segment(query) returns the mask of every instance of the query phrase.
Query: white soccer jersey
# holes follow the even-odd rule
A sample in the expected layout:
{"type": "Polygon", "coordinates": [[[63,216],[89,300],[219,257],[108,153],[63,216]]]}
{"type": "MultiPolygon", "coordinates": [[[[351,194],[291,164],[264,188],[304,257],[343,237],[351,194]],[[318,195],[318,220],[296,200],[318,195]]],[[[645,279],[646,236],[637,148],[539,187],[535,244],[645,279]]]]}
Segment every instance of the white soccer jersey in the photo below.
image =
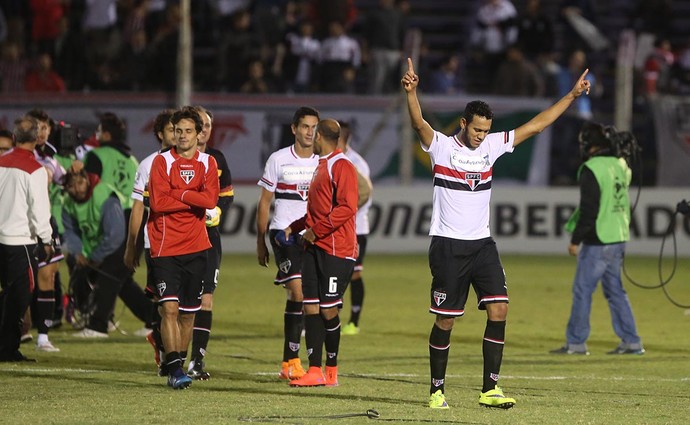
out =
{"type": "MultiPolygon", "coordinates": [[[[144,202],[144,197],[149,195],[147,193],[147,186],[153,161],[160,151],[156,151],[148,156],[139,163],[135,177],[131,198],[138,201],[144,202]]],[[[144,235],[144,249],[150,249],[150,243],[148,235],[148,231],[145,222],[144,235]]]]}
{"type": "Polygon", "coordinates": [[[477,149],[472,150],[462,145],[455,135],[450,137],[436,131],[428,150],[423,144],[421,148],[430,154],[434,178],[433,209],[429,235],[464,240],[475,240],[489,237],[490,204],[493,164],[504,153],[513,151],[514,131],[489,134],[477,149]]]}
{"type": "Polygon", "coordinates": [[[294,144],[273,153],[267,160],[263,176],[257,184],[269,191],[274,193],[274,213],[268,229],[285,229],[294,221],[305,216],[307,209],[308,190],[319,159],[316,154],[308,158],[301,158],[294,152],[294,144]]]}
{"type": "MultiPolygon", "coordinates": [[[[370,196],[366,203],[359,208],[356,215],[356,235],[368,235],[370,231],[368,212],[372,203],[372,197],[370,196]]],[[[348,149],[345,153],[360,174],[368,179],[370,178],[370,169],[367,163],[359,153],[348,147],[348,149]]]]}

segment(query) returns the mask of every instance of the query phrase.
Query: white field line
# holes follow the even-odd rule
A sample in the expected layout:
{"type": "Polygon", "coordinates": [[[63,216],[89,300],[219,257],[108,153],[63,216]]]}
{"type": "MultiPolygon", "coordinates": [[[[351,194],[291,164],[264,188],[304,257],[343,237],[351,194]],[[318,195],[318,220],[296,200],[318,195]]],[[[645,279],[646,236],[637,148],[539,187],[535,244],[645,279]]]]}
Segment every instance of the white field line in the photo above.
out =
{"type": "MultiPolygon", "coordinates": [[[[650,382],[686,382],[690,381],[690,377],[669,378],[647,377],[620,377],[581,375],[563,376],[539,376],[517,375],[501,375],[501,379],[517,379],[543,381],[560,380],[564,381],[571,380],[611,381],[650,382]]],[[[6,368],[0,367],[0,372],[8,372],[44,374],[70,373],[74,374],[107,373],[113,373],[113,370],[84,369],[78,368],[30,368],[12,367],[6,368]]],[[[341,373],[340,375],[344,377],[383,378],[419,378],[423,379],[428,377],[428,375],[396,373],[390,374],[355,374],[341,373]]],[[[478,377],[475,375],[467,375],[447,374],[447,378],[473,379],[478,377]]],[[[261,376],[277,376],[276,372],[257,372],[248,375],[261,376]]],[[[144,374],[151,374],[151,372],[140,372],[144,374]]]]}

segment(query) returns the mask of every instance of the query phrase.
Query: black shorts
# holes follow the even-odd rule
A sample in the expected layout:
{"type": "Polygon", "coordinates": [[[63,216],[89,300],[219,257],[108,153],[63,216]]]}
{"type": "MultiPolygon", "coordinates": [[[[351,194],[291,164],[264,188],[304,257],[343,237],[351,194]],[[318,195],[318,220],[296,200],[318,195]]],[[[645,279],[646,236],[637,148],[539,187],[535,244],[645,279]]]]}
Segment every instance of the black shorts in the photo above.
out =
{"type": "Polygon", "coordinates": [[[508,302],[505,274],[498,253],[495,242],[491,237],[478,240],[459,240],[441,237],[433,235],[429,250],[429,263],[432,275],[432,281],[430,294],[431,302],[429,311],[434,314],[450,316],[462,316],[468,296],[470,284],[474,289],[477,297],[478,309],[486,309],[486,304],[498,302],[508,302]]]}
{"type": "Polygon", "coordinates": [[[61,241],[58,229],[58,224],[54,217],[51,216],[50,221],[52,232],[51,236],[54,241],[54,253],[49,261],[40,261],[38,264],[38,268],[42,268],[49,264],[56,263],[64,259],[64,256],[61,249],[61,241]]]}
{"type": "Polygon", "coordinates": [[[304,249],[301,240],[301,236],[297,236],[297,242],[290,246],[284,247],[278,245],[274,238],[279,230],[269,230],[269,236],[270,242],[273,249],[275,261],[278,269],[274,283],[276,285],[283,285],[292,280],[297,279],[302,279],[302,266],[304,253],[304,249]]]}
{"type": "Polygon", "coordinates": [[[354,261],[350,259],[341,258],[329,255],[324,251],[312,245],[310,245],[305,251],[303,262],[302,279],[302,286],[304,297],[304,304],[319,304],[321,308],[329,308],[342,306],[342,297],[348,285],[354,266],[354,261]]]}
{"type": "Polygon", "coordinates": [[[222,256],[222,248],[220,234],[217,226],[212,228],[207,228],[209,239],[211,243],[211,248],[207,251],[208,253],[206,272],[204,274],[204,281],[202,294],[213,294],[217,286],[219,274],[219,269],[222,256]]]}
{"type": "Polygon", "coordinates": [[[366,254],[367,241],[368,239],[367,235],[357,235],[358,251],[358,256],[355,263],[354,271],[363,271],[363,264],[364,258],[366,254]]]}
{"type": "Polygon", "coordinates": [[[179,310],[183,312],[197,312],[201,306],[201,297],[203,282],[203,276],[206,269],[207,257],[207,250],[184,255],[152,258],[153,271],[156,284],[156,293],[159,299],[159,305],[168,302],[178,302],[179,310]]]}

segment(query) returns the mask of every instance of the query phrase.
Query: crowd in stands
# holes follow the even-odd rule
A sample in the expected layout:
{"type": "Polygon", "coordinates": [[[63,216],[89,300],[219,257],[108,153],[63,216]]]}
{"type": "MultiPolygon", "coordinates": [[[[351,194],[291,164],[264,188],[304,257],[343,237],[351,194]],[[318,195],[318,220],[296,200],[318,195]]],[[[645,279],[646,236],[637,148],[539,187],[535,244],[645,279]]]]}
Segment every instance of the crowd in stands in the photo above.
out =
{"type": "MultiPolygon", "coordinates": [[[[194,36],[194,88],[198,91],[258,93],[333,93],[386,94],[396,92],[406,30],[410,29],[416,1],[408,0],[196,0],[191,2],[191,17],[194,36]]],[[[121,91],[171,91],[176,88],[180,0],[4,0],[0,2],[0,79],[2,92],[121,91]]],[[[429,54],[435,47],[425,43],[420,56],[420,69],[429,69],[419,88],[428,92],[447,94],[461,92],[488,93],[511,96],[557,97],[561,70],[565,68],[572,51],[591,48],[565,17],[576,14],[597,24],[597,8],[592,0],[560,0],[557,17],[545,12],[543,0],[467,0],[474,18],[464,44],[448,52],[429,54]]],[[[690,92],[690,45],[671,45],[669,38],[670,1],[638,0],[627,16],[631,28],[654,35],[656,47],[644,67],[642,90],[690,92]]]]}

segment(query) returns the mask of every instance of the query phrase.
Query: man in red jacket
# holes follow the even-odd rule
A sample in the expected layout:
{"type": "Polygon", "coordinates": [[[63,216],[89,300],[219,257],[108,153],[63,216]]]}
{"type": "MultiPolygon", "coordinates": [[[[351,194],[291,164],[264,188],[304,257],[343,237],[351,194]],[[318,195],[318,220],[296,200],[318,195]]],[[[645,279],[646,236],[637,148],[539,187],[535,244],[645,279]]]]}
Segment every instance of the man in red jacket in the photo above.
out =
{"type": "Polygon", "coordinates": [[[173,148],[160,154],[153,161],[149,179],[150,213],[147,228],[150,240],[153,274],[158,292],[161,317],[161,334],[165,352],[165,363],[169,372],[168,385],[175,389],[187,388],[192,380],[183,372],[182,367],[187,348],[191,339],[195,314],[201,307],[201,295],[208,250],[211,246],[206,229],[206,210],[216,207],[219,194],[218,168],[215,159],[209,155],[198,151],[197,147],[203,124],[198,114],[188,107],[173,113],[171,121],[175,128],[177,143],[173,148]]]}
{"type": "Polygon", "coordinates": [[[290,240],[290,235],[306,229],[302,237],[306,246],[302,269],[302,283],[304,299],[306,342],[309,355],[309,369],[303,377],[290,382],[290,386],[298,387],[311,386],[337,386],[337,358],[340,340],[340,328],[339,309],[357,257],[357,245],[355,229],[355,217],[358,199],[358,182],[355,167],[337,146],[341,126],[333,119],[324,119],[317,126],[314,153],[321,156],[310,186],[306,216],[294,222],[275,239],[284,243],[290,240]],[[322,371],[322,345],[327,350],[326,377],[322,371]]]}

